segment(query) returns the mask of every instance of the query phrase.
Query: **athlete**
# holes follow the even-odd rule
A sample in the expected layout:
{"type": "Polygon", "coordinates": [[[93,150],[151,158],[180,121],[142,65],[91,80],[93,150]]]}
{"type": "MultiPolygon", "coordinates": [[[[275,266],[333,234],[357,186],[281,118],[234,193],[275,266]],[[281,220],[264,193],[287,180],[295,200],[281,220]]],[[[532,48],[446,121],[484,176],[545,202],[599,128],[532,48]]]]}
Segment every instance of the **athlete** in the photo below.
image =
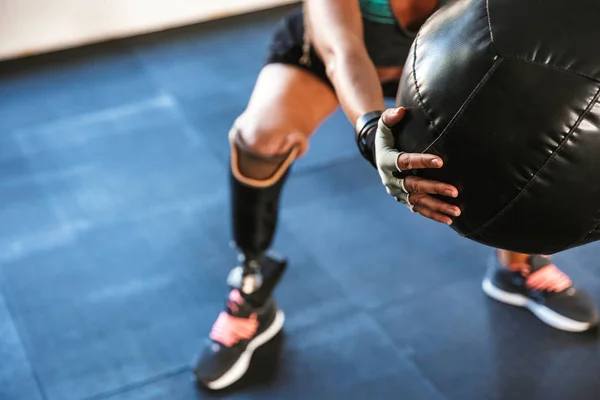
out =
{"type": "MultiPolygon", "coordinates": [[[[242,256],[241,265],[231,271],[227,284],[231,287],[225,309],[217,317],[209,335],[208,342],[198,358],[194,372],[200,385],[214,390],[226,388],[241,378],[247,369],[254,350],[274,337],[283,327],[284,314],[275,304],[272,293],[286,266],[286,260],[268,252],[276,230],[280,194],[295,160],[305,154],[311,137],[320,125],[340,106],[354,128],[358,150],[378,171],[388,193],[417,213],[441,223],[451,224],[454,217],[460,215],[460,209],[429,195],[458,196],[458,189],[448,184],[420,179],[415,176],[400,179],[391,175],[396,171],[444,167],[441,158],[426,154],[401,154],[391,149],[389,128],[402,120],[404,109],[385,110],[384,96],[395,96],[404,63],[416,33],[423,23],[444,4],[436,0],[305,0],[304,5],[285,17],[276,27],[265,64],[259,75],[246,110],[235,120],[229,135],[231,150],[231,202],[234,240],[242,256]]],[[[573,286],[572,281],[545,256],[520,254],[499,250],[491,257],[483,285],[484,291],[493,298],[508,304],[528,307],[543,321],[556,328],[576,332],[588,330],[597,323],[596,309],[587,294],[573,286]]]]}

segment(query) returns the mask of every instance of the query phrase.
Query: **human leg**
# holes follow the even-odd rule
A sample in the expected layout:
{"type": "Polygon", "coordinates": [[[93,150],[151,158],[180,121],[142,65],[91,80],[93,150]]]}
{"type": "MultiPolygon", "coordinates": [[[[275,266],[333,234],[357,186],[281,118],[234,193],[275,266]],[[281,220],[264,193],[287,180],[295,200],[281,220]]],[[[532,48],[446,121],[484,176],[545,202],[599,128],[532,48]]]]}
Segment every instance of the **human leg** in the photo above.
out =
{"type": "Polygon", "coordinates": [[[302,156],[307,150],[310,137],[320,124],[337,109],[338,104],[335,94],[327,84],[309,72],[295,66],[282,64],[268,64],[260,73],[247,108],[235,122],[229,136],[231,148],[231,207],[234,241],[241,254],[241,264],[232,271],[228,280],[231,290],[226,309],[220,314],[211,331],[209,343],[198,360],[195,373],[199,383],[211,389],[221,389],[231,385],[242,377],[246,371],[253,351],[276,335],[283,323],[283,313],[276,306],[272,298],[272,293],[285,268],[286,261],[267,253],[276,232],[280,194],[294,160],[302,156]]]}
{"type": "Polygon", "coordinates": [[[485,293],[494,299],[510,305],[525,307],[544,322],[557,329],[573,332],[580,332],[589,330],[598,324],[598,313],[595,304],[589,295],[584,291],[575,287],[570,278],[555,265],[548,256],[517,253],[504,250],[497,250],[497,256],[490,259],[488,270],[482,286],[485,293]]]}
{"type": "MultiPolygon", "coordinates": [[[[261,73],[246,110],[236,121],[230,133],[231,155],[231,200],[234,240],[243,256],[242,268],[237,270],[249,273],[255,270],[271,243],[277,224],[279,196],[294,161],[307,151],[310,137],[321,123],[334,112],[338,105],[334,92],[320,80],[308,72],[290,65],[272,64],[266,66],[261,73]]],[[[243,292],[247,299],[257,305],[263,302],[270,294],[265,281],[258,291],[251,288],[257,284],[254,280],[238,274],[239,278],[231,279],[239,282],[239,288],[247,288],[243,292]]]]}

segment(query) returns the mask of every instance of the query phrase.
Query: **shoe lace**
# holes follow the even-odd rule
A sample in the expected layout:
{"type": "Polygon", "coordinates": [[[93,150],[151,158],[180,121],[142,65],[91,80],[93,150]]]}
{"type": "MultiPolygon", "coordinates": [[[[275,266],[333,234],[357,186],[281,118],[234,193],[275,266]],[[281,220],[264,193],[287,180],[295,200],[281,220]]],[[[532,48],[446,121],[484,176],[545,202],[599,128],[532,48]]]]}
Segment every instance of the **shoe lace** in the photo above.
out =
{"type": "Polygon", "coordinates": [[[561,292],[572,286],[572,281],[566,274],[553,264],[549,264],[532,273],[524,272],[524,275],[526,279],[526,285],[533,290],[553,292],[561,292]]]}
{"type": "MultiPolygon", "coordinates": [[[[212,340],[221,344],[226,347],[231,347],[242,340],[247,340],[252,338],[258,329],[259,325],[258,319],[256,313],[251,314],[249,317],[245,318],[232,315],[226,311],[222,311],[219,315],[213,326],[209,336],[212,340]]],[[[231,292],[228,302],[228,308],[234,312],[239,309],[239,305],[243,301],[238,291],[236,290],[231,292]]]]}

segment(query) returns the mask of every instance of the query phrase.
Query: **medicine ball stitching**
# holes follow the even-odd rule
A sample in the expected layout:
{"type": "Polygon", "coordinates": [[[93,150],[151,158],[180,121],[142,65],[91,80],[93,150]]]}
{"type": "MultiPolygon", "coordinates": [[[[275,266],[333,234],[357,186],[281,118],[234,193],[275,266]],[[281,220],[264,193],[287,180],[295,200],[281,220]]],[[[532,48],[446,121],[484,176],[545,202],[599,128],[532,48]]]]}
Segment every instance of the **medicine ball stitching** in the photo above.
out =
{"type": "MultiPolygon", "coordinates": [[[[571,137],[574,132],[579,126],[582,121],[597,101],[600,96],[600,88],[599,88],[593,98],[584,111],[579,117],[573,126],[568,132],[566,136],[529,181],[505,207],[478,228],[468,233],[466,233],[462,236],[468,237],[474,235],[494,222],[508,211],[528,190],[537,180],[538,175],[560,150],[563,146],[571,137]]],[[[570,245],[572,246],[585,238],[593,228],[570,245]]],[[[592,227],[597,225],[597,221],[592,221],[592,227]]]]}
{"type": "Polygon", "coordinates": [[[495,71],[499,66],[503,60],[503,58],[497,58],[489,69],[481,79],[470,94],[467,97],[459,109],[447,125],[441,132],[439,136],[429,145],[427,147],[423,152],[427,152],[432,147],[452,128],[455,123],[463,114],[470,103],[478,93],[483,86],[488,81],[495,71]]]}
{"type": "Polygon", "coordinates": [[[500,55],[494,44],[493,33],[491,25],[491,20],[489,8],[489,0],[485,0],[485,6],[487,21],[488,28],[490,39],[490,41],[492,48],[498,57],[500,55]]]}
{"type": "MultiPolygon", "coordinates": [[[[418,41],[420,40],[421,32],[415,37],[413,56],[412,76],[418,103],[422,110],[428,123],[439,135],[423,152],[435,145],[455,122],[455,119],[461,115],[466,107],[479,90],[479,86],[486,82],[502,60],[511,59],[549,69],[568,73],[586,78],[594,82],[600,82],[600,78],[596,79],[580,71],[552,64],[513,55],[506,56],[499,53],[494,42],[489,5],[489,0],[485,0],[487,26],[490,39],[490,46],[496,56],[494,63],[482,80],[468,97],[457,113],[442,131],[434,122],[431,111],[426,106],[423,94],[419,87],[416,75],[417,53],[418,41]]],[[[564,138],[525,185],[506,206],[480,226],[472,231],[460,235],[466,237],[473,236],[495,222],[502,216],[506,214],[523,195],[527,193],[535,183],[539,183],[540,172],[544,171],[548,164],[556,155],[564,149],[564,144],[573,138],[573,135],[600,96],[600,87],[591,102],[579,116],[573,126],[566,132],[564,138]]],[[[573,242],[569,247],[576,245],[587,238],[593,233],[600,233],[600,218],[595,218],[591,220],[592,226],[580,239],[573,242]]]]}
{"type": "Polygon", "coordinates": [[[416,74],[417,55],[418,41],[421,31],[419,31],[415,38],[413,52],[413,59],[412,72],[413,80],[418,99],[418,102],[422,109],[425,115],[429,122],[429,125],[433,127],[436,132],[441,135],[442,132],[439,129],[435,124],[434,121],[426,107],[423,97],[419,89],[416,74]]]}
{"type": "Polygon", "coordinates": [[[491,45],[496,57],[493,64],[463,103],[457,112],[452,118],[446,127],[441,131],[435,124],[430,112],[427,109],[424,98],[420,92],[416,75],[416,70],[418,41],[421,31],[416,35],[414,43],[412,73],[419,104],[420,104],[430,124],[435,130],[439,134],[436,139],[425,148],[422,153],[429,151],[445,134],[454,124],[457,118],[459,118],[464,112],[465,108],[469,105],[480,89],[488,80],[501,63],[502,58],[498,58],[499,54],[494,46],[491,28],[488,5],[488,0],[486,0],[486,16],[491,45]]]}
{"type": "Polygon", "coordinates": [[[529,59],[522,57],[511,55],[500,54],[500,53],[495,46],[493,38],[493,33],[491,23],[491,18],[489,6],[489,0],[485,0],[486,2],[486,10],[487,16],[488,26],[491,42],[492,47],[497,55],[502,56],[503,58],[519,60],[536,65],[564,72],[569,73],[587,78],[596,82],[600,82],[600,79],[597,79],[577,70],[567,69],[567,68],[548,63],[541,62],[533,59],[529,59]]]}
{"type": "Polygon", "coordinates": [[[566,248],[569,248],[588,243],[597,239],[593,239],[588,240],[589,236],[594,234],[596,235],[600,234],[600,218],[596,218],[595,220],[594,218],[594,227],[588,232],[580,239],[571,245],[566,248]]]}
{"type": "Polygon", "coordinates": [[[597,224],[594,227],[594,228],[589,231],[584,238],[583,238],[578,242],[576,243],[579,243],[587,239],[590,235],[595,234],[600,234],[600,218],[598,218],[594,220],[597,224]]]}
{"type": "MultiPolygon", "coordinates": [[[[568,69],[554,64],[541,62],[533,59],[529,59],[512,55],[501,55],[505,58],[518,60],[543,67],[580,76],[598,82],[600,81],[578,70],[568,69]]],[[[553,153],[525,187],[500,213],[493,217],[476,230],[467,234],[460,234],[466,237],[474,234],[488,225],[507,211],[511,204],[519,198],[525,190],[527,190],[547,163],[553,157],[553,153]]],[[[494,40],[494,36],[491,24],[491,17],[489,4],[489,0],[486,0],[486,9],[488,24],[488,28],[492,47],[496,54],[500,54],[495,45],[494,40]]],[[[590,230],[579,239],[569,246],[569,248],[584,240],[595,231],[600,233],[600,217],[594,220],[592,229],[590,230]]],[[[580,117],[581,119],[577,121],[575,125],[555,151],[558,152],[560,148],[570,137],[574,131],[579,125],[581,121],[589,111],[593,105],[595,101],[592,101],[588,107],[580,117]]],[[[596,99],[598,94],[597,92],[596,99]]]]}
{"type": "Polygon", "coordinates": [[[559,71],[564,73],[568,73],[588,79],[595,82],[600,82],[600,78],[595,78],[577,70],[568,69],[557,65],[526,58],[512,55],[503,55],[501,56],[507,59],[519,60],[523,62],[550,69],[559,71]]]}
{"type": "MultiPolygon", "coordinates": [[[[574,74],[596,81],[598,81],[578,71],[569,70],[550,64],[515,56],[503,56],[497,59],[467,98],[445,128],[441,131],[434,122],[430,112],[425,105],[424,97],[419,89],[418,82],[416,75],[417,50],[420,33],[416,35],[413,56],[412,74],[418,101],[430,124],[439,134],[435,140],[422,151],[422,154],[426,152],[438,142],[454,124],[457,119],[462,115],[469,104],[498,67],[504,58],[514,59],[540,66],[574,74]]],[[[597,99],[600,94],[600,88],[591,102],[580,116],[563,140],[524,187],[515,196],[506,206],[479,227],[470,232],[459,234],[465,238],[474,235],[494,222],[511,209],[515,202],[519,200],[537,180],[539,174],[555,155],[570,138],[587,114],[597,99]]],[[[486,15],[488,30],[490,37],[490,44],[497,57],[500,55],[494,44],[489,5],[489,0],[485,0],[486,15]]],[[[573,243],[573,245],[586,238],[594,229],[600,225],[600,219],[597,221],[593,221],[593,228],[573,243]]]]}

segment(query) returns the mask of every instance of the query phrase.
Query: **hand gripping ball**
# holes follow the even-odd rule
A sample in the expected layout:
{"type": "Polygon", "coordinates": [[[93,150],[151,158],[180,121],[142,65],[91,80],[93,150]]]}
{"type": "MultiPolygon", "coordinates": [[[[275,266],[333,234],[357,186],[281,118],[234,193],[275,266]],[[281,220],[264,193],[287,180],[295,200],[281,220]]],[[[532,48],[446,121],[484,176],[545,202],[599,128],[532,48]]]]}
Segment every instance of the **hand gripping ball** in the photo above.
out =
{"type": "Polygon", "coordinates": [[[438,154],[444,161],[443,169],[419,170],[418,176],[450,183],[459,189],[459,197],[448,201],[461,207],[462,215],[454,220],[453,229],[465,237],[493,247],[527,253],[550,254],[600,239],[600,22],[600,1],[596,0],[459,0],[438,11],[424,24],[414,42],[403,72],[397,103],[407,108],[407,116],[394,130],[396,148],[401,151],[438,154]]]}

